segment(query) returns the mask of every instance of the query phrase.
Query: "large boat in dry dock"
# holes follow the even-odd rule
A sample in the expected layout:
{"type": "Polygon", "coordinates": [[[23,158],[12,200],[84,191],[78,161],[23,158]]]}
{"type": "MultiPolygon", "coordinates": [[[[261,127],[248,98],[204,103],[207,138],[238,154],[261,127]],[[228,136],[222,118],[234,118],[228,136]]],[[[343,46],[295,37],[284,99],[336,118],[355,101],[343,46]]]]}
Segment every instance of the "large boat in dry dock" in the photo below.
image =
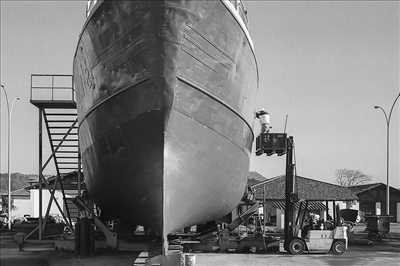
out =
{"type": "Polygon", "coordinates": [[[247,28],[247,17],[242,1],[226,0],[148,0],[144,1],[89,1],[86,20],[78,42],[74,59],[74,84],[77,97],[80,147],[86,184],[90,195],[108,217],[116,217],[133,225],[143,225],[159,236],[163,236],[189,225],[200,224],[220,218],[234,209],[245,191],[251,148],[254,136],[252,128],[254,117],[254,102],[258,85],[258,70],[252,41],[247,28]]]}

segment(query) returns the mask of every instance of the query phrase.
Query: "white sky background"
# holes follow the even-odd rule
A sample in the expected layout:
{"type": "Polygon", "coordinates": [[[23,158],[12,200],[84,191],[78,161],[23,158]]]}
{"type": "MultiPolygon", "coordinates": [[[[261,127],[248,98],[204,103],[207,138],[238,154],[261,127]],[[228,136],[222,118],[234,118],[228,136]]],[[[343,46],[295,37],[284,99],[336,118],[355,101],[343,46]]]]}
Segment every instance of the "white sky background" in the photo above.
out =
{"type": "MultiPolygon", "coordinates": [[[[334,183],[334,171],[339,168],[358,169],[373,176],[375,182],[386,182],[386,131],[383,114],[372,108],[378,104],[388,110],[400,88],[400,2],[340,1],[332,2],[268,1],[246,1],[250,23],[250,32],[255,45],[260,75],[260,90],[257,107],[263,107],[272,114],[273,131],[283,131],[284,115],[289,114],[288,131],[296,139],[297,174],[334,183]]],[[[25,173],[37,173],[37,109],[29,103],[30,73],[60,73],[71,74],[74,49],[83,23],[86,3],[81,1],[36,2],[32,1],[1,1],[1,81],[5,83],[11,99],[18,95],[23,99],[15,108],[13,117],[12,170],[25,173]]],[[[400,101],[393,111],[391,126],[391,185],[400,187],[400,101]]],[[[284,157],[251,157],[251,168],[267,177],[284,173],[284,157]]],[[[1,171],[6,172],[6,118],[3,98],[1,120],[1,171]]],[[[44,153],[44,160],[50,154],[47,148],[44,153]]]]}

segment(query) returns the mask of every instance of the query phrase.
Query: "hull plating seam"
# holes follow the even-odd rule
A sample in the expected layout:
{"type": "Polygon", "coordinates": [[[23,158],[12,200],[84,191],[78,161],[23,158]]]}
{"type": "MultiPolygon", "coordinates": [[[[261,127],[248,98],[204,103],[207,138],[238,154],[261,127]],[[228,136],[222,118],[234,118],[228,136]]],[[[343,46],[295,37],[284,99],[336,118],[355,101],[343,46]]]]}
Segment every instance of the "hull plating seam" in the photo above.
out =
{"type": "Polygon", "coordinates": [[[87,117],[100,106],[105,103],[110,99],[119,94],[120,94],[134,86],[140,85],[141,84],[149,80],[151,78],[147,77],[140,80],[133,84],[131,84],[119,90],[113,94],[103,99],[91,107],[82,118],[79,122],[79,127],[80,127],[87,117]]]}
{"type": "MultiPolygon", "coordinates": [[[[232,8],[233,8],[232,4],[228,1],[224,0],[219,0],[225,7],[234,18],[236,22],[237,22],[244,33],[250,45],[252,53],[254,57],[256,66],[258,66],[257,60],[254,49],[254,45],[247,29],[239,22],[239,18],[236,17],[236,16],[231,9],[232,8]]],[[[102,4],[103,4],[104,0],[98,0],[95,7],[93,7],[93,8],[86,20],[79,35],[79,36],[77,44],[75,51],[74,56],[75,59],[77,53],[79,44],[81,40],[83,33],[85,30],[89,22],[94,15],[102,4]]],[[[256,67],[257,71],[257,84],[259,80],[259,76],[258,67],[256,67]]],[[[188,24],[187,26],[193,30],[188,24]]],[[[218,47],[214,47],[217,48],[218,50],[218,47]]]]}
{"type": "MultiPolygon", "coordinates": [[[[226,103],[222,100],[206,91],[206,90],[197,85],[181,76],[177,76],[177,79],[187,84],[191,87],[197,90],[206,95],[212,99],[218,102],[222,105],[228,109],[237,116],[246,124],[249,129],[251,133],[253,138],[254,138],[254,134],[252,129],[248,122],[236,111],[226,103]]],[[[147,77],[140,80],[134,84],[132,84],[123,88],[119,90],[115,93],[102,100],[89,109],[79,122],[79,128],[84,121],[85,121],[88,116],[100,106],[105,103],[109,100],[117,95],[122,93],[127,90],[132,88],[133,87],[143,83],[149,80],[151,78],[147,77]]],[[[202,124],[205,126],[207,125],[202,124]]],[[[237,144],[234,145],[238,146],[237,144]]]]}
{"type": "Polygon", "coordinates": [[[244,148],[237,144],[233,141],[221,133],[210,127],[209,126],[202,123],[194,119],[190,116],[180,111],[175,109],[175,112],[177,112],[182,115],[190,119],[195,121],[199,124],[212,131],[219,135],[228,141],[239,149],[247,156],[251,153],[244,148]]]}
{"type": "Polygon", "coordinates": [[[177,76],[178,80],[179,80],[187,84],[193,88],[197,90],[206,95],[212,99],[218,102],[222,105],[228,109],[241,119],[247,126],[249,129],[251,133],[253,138],[254,138],[254,133],[251,127],[247,121],[236,111],[225,102],[217,97],[208,92],[204,89],[203,89],[199,86],[181,76],[177,76]]]}
{"type": "MultiPolygon", "coordinates": [[[[207,42],[222,54],[228,58],[232,62],[236,61],[233,58],[224,51],[221,49],[216,45],[205,37],[199,32],[194,28],[189,25],[186,25],[186,27],[190,29],[192,31],[198,35],[196,36],[198,36],[203,39],[207,42]]],[[[201,49],[203,48],[199,47],[197,48],[201,49]]],[[[186,37],[185,35],[184,37],[186,37]]]]}
{"type": "Polygon", "coordinates": [[[244,33],[250,45],[255,61],[257,72],[257,85],[259,81],[259,76],[258,67],[257,58],[255,54],[254,45],[250,36],[249,32],[245,26],[241,24],[240,19],[237,15],[235,15],[233,11],[232,11],[234,7],[232,5],[229,0],[220,0],[229,11],[230,13],[234,18],[236,22],[237,22],[244,33]],[[232,7],[227,7],[230,6],[232,7]]]}

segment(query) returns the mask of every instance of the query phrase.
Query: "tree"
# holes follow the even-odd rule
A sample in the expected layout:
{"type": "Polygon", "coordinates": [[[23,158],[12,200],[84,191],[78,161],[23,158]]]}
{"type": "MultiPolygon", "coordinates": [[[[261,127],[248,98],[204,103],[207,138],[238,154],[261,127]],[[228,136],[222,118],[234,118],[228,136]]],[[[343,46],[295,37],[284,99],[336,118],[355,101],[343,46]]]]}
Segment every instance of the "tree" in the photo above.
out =
{"type": "Polygon", "coordinates": [[[336,179],[337,184],[347,187],[351,186],[360,185],[364,184],[372,180],[371,176],[365,174],[358,170],[344,169],[337,169],[335,173],[336,179]]]}

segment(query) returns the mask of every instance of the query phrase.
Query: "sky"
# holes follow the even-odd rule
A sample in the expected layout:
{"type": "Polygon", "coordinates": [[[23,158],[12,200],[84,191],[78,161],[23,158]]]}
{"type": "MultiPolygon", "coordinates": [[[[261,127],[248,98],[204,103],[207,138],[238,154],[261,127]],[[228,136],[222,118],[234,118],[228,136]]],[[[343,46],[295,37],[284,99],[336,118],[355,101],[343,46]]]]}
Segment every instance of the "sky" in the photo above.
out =
{"type": "MultiPolygon", "coordinates": [[[[255,46],[260,76],[259,93],[255,109],[262,107],[271,113],[273,132],[283,132],[285,114],[288,115],[287,133],[294,136],[295,142],[297,171],[299,175],[334,183],[335,170],[340,168],[357,169],[371,176],[374,182],[386,182],[386,128],[384,115],[372,107],[378,104],[388,111],[400,89],[400,3],[395,1],[321,1],[258,1],[244,1],[248,11],[250,33],[255,46]]],[[[37,157],[38,147],[38,113],[36,108],[29,103],[30,73],[43,73],[71,74],[73,55],[85,16],[85,1],[7,1],[1,0],[1,50],[0,79],[5,84],[10,100],[18,96],[22,99],[15,105],[12,121],[12,172],[37,173],[38,165],[37,157]]],[[[400,188],[400,99],[393,112],[390,127],[390,185],[400,188]]],[[[250,170],[257,171],[267,177],[283,174],[285,170],[285,158],[251,155],[250,170]]],[[[1,172],[6,172],[6,120],[4,98],[2,94],[1,121],[1,172]]],[[[44,151],[45,159],[50,154],[48,144],[44,151]]],[[[260,131],[256,125],[255,135],[260,131]]]]}

